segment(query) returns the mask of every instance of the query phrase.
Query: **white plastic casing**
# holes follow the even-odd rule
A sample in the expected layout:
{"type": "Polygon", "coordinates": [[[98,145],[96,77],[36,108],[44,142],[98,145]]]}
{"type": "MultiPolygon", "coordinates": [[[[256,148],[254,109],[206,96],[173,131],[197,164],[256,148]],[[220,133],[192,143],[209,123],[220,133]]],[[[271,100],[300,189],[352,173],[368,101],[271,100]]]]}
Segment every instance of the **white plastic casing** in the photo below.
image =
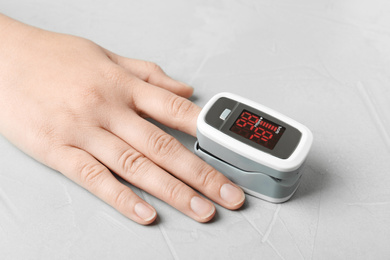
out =
{"type": "Polygon", "coordinates": [[[310,150],[313,140],[313,136],[311,132],[307,127],[288,117],[278,112],[253,101],[231,93],[224,92],[216,95],[204,106],[197,120],[197,127],[198,132],[207,138],[228,149],[229,150],[234,151],[244,157],[254,162],[268,167],[280,172],[291,172],[298,169],[304,162],[310,150]],[[296,148],[290,156],[286,159],[281,159],[260,150],[254,148],[238,140],[227,135],[206,123],[205,116],[211,107],[218,99],[224,97],[225,97],[247,105],[274,117],[284,122],[300,131],[302,135],[300,140],[296,148]]]}

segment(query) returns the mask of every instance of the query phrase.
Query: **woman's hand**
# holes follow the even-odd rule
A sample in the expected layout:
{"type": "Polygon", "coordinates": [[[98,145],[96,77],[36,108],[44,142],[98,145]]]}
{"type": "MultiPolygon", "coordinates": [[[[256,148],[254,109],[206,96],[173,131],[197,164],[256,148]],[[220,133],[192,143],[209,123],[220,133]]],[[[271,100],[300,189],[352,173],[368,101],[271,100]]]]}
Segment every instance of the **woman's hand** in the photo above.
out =
{"type": "Polygon", "coordinates": [[[28,26],[0,14],[0,132],[17,146],[38,160],[59,171],[94,194],[131,219],[142,224],[152,223],[157,215],[154,209],[113,176],[111,171],[130,183],[163,200],[192,218],[201,222],[209,221],[215,215],[215,207],[211,202],[198,194],[195,190],[228,209],[237,209],[243,204],[245,197],[241,189],[196,156],[175,139],[143,118],[150,117],[170,127],[196,136],[196,119],[201,109],[185,98],[192,96],[193,89],[170,78],[154,63],[124,58],[108,51],[87,40],[72,36],[49,32],[28,26]]]}

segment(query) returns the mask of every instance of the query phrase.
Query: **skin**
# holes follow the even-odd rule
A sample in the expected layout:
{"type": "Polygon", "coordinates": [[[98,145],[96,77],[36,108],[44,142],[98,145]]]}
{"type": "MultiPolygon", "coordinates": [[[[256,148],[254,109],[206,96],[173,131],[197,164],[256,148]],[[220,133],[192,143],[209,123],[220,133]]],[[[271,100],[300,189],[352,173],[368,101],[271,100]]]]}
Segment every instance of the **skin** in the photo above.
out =
{"type": "Polygon", "coordinates": [[[167,76],[157,64],[121,57],[83,38],[50,32],[26,25],[0,14],[0,133],[21,149],[39,161],[60,172],[107,203],[127,217],[138,223],[146,225],[151,223],[158,217],[155,209],[139,197],[128,187],[117,180],[113,174],[157,197],[199,222],[208,222],[216,214],[213,201],[228,209],[235,210],[243,205],[245,197],[240,188],[188,150],[178,141],[145,119],[150,117],[169,127],[196,136],[196,120],[201,109],[187,99],[193,92],[192,88],[167,76]]]}

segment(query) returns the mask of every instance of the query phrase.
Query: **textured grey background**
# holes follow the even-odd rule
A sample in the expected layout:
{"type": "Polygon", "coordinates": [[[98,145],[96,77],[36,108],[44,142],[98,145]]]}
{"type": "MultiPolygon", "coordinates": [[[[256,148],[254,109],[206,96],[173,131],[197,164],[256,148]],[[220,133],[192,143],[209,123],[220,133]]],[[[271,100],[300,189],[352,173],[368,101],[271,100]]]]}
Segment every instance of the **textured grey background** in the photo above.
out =
{"type": "MultiPolygon", "coordinates": [[[[233,212],[217,206],[218,213],[213,222],[206,224],[197,223],[174,209],[142,191],[134,189],[158,210],[159,218],[155,225],[145,227],[132,222],[92,195],[58,173],[33,160],[0,137],[0,259],[379,259],[390,258],[390,52],[390,1],[336,0],[303,0],[191,1],[169,0],[126,1],[36,0],[11,1],[1,0],[0,11],[24,22],[50,30],[78,35],[92,40],[110,50],[125,56],[153,61],[162,66],[168,74],[195,87],[195,96],[191,99],[202,107],[212,95],[222,91],[238,93],[284,113],[312,129],[315,139],[311,153],[308,158],[301,185],[291,201],[280,205],[271,204],[249,196],[243,209],[233,212]]],[[[164,128],[191,149],[195,138],[164,128]]]]}

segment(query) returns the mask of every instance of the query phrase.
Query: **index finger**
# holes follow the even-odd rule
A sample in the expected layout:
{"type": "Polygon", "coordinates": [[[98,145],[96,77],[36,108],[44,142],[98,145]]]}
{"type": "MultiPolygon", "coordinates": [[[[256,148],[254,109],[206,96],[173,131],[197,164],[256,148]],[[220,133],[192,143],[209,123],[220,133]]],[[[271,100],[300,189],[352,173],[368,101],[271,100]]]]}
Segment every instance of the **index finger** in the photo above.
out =
{"type": "Polygon", "coordinates": [[[196,136],[196,125],[198,116],[201,110],[201,108],[187,99],[172,93],[164,89],[154,87],[146,83],[144,83],[142,87],[135,90],[134,95],[134,103],[138,111],[151,117],[161,123],[171,128],[184,132],[193,136],[196,136]]]}
{"type": "MultiPolygon", "coordinates": [[[[155,126],[140,118],[131,118],[126,119],[125,113],[112,118],[122,118],[117,123],[113,123],[113,132],[132,145],[153,161],[183,181],[196,189],[211,199],[223,206],[230,209],[237,209],[244,203],[245,197],[242,190],[225,176],[206,163],[186,148],[178,141],[155,126]],[[129,125],[125,122],[133,122],[129,125]]],[[[149,116],[163,124],[173,128],[196,136],[196,127],[197,119],[201,109],[189,100],[162,89],[154,87],[145,83],[142,87],[135,90],[133,98],[134,104],[138,111],[149,116]]]]}

